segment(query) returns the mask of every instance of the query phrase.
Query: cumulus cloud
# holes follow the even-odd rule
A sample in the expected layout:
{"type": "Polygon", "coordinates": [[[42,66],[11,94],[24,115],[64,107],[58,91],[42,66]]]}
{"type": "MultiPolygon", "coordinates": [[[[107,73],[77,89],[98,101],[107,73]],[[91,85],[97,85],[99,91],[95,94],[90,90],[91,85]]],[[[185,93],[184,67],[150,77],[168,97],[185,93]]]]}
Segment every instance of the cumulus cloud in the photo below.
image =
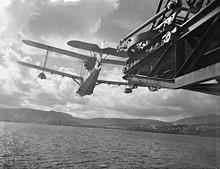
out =
{"type": "MultiPolygon", "coordinates": [[[[129,95],[123,93],[124,86],[98,85],[95,89],[93,95],[81,98],[75,93],[78,87],[73,80],[63,77],[47,73],[47,80],[41,80],[35,77],[42,71],[26,68],[16,63],[17,59],[30,63],[43,66],[45,51],[38,49],[32,48],[22,44],[22,39],[29,39],[34,40],[61,48],[72,49],[65,45],[68,40],[76,39],[100,44],[103,39],[109,41],[109,44],[114,45],[129,31],[151,17],[154,13],[154,6],[158,5],[152,0],[148,1],[142,0],[135,2],[131,0],[74,0],[70,1],[62,0],[53,1],[43,0],[14,0],[5,2],[0,4],[0,61],[0,106],[15,107],[25,107],[43,109],[47,110],[50,109],[70,113],[75,116],[87,118],[98,117],[115,117],[138,118],[150,118],[166,120],[171,120],[194,115],[205,115],[214,113],[219,114],[219,106],[220,98],[213,96],[181,90],[174,91],[168,90],[162,90],[158,92],[151,93],[145,88],[139,88],[129,95]]],[[[47,67],[73,74],[79,74],[82,63],[81,61],[50,52],[47,67]]],[[[122,81],[121,68],[103,65],[100,75],[100,79],[122,81]]]]}
{"type": "Polygon", "coordinates": [[[1,33],[6,30],[6,25],[8,24],[7,15],[5,13],[5,7],[7,7],[10,3],[10,1],[3,1],[0,5],[0,33],[1,33]]]}
{"type": "Polygon", "coordinates": [[[64,37],[75,36],[81,38],[78,34],[81,33],[84,37],[90,36],[100,28],[101,24],[101,19],[105,17],[118,8],[119,2],[115,0],[111,1],[107,0],[87,0],[75,1],[68,3],[71,1],[59,1],[37,0],[26,0],[24,1],[14,0],[7,9],[7,12],[9,20],[8,28],[22,30],[23,35],[26,37],[33,38],[37,40],[44,40],[53,36],[60,36],[64,37]]]}
{"type": "Polygon", "coordinates": [[[105,39],[110,40],[116,43],[117,44],[125,35],[129,33],[134,29],[142,24],[154,15],[155,12],[158,4],[158,1],[152,0],[145,0],[135,1],[135,4],[133,0],[120,0],[120,2],[118,5],[118,11],[117,9],[114,13],[102,19],[102,27],[98,30],[97,35],[98,36],[105,39]]]}
{"type": "MultiPolygon", "coordinates": [[[[95,91],[95,97],[93,94],[90,104],[108,110],[109,115],[111,116],[111,113],[117,112],[118,116],[130,118],[151,118],[170,121],[191,116],[207,115],[215,113],[215,114],[219,114],[219,104],[220,100],[219,97],[198,93],[181,90],[172,91],[164,89],[158,92],[150,92],[144,88],[137,89],[136,91],[134,90],[133,94],[127,95],[123,93],[123,87],[113,87],[104,85],[96,88],[95,91]]],[[[104,111],[102,115],[105,115],[104,111]]]]}
{"type": "Polygon", "coordinates": [[[1,68],[0,74],[0,78],[2,82],[1,84],[3,89],[3,91],[8,92],[17,91],[18,89],[17,87],[18,81],[21,77],[18,71],[19,71],[17,66],[15,64],[15,60],[19,59],[20,56],[12,49],[8,47],[2,52],[4,53],[2,57],[3,61],[3,65],[0,65],[0,70],[1,68]]]}

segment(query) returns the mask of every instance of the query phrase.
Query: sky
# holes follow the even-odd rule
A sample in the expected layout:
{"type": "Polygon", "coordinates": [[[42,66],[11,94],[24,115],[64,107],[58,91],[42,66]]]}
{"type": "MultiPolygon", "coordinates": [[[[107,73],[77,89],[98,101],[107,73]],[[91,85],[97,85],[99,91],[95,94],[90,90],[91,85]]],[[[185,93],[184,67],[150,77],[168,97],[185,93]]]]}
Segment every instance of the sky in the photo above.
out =
{"type": "MultiPolygon", "coordinates": [[[[167,121],[171,121],[187,117],[214,114],[220,114],[220,97],[199,93],[182,90],[172,90],[162,89],[157,92],[151,92],[146,88],[138,88],[128,95],[123,92],[124,87],[120,86],[102,85],[98,85],[91,96],[81,97],[76,93],[77,86],[72,79],[48,74],[46,80],[41,80],[36,77],[40,72],[37,70],[27,68],[17,64],[19,60],[38,65],[43,65],[45,55],[45,51],[24,45],[21,40],[27,39],[51,45],[57,47],[77,52],[82,52],[67,45],[68,40],[78,40],[93,43],[100,44],[105,40],[105,47],[116,47],[119,41],[128,33],[154,15],[157,5],[159,1],[151,0],[44,0],[5,0],[0,3],[0,107],[15,108],[31,108],[43,110],[51,110],[68,113],[76,117],[85,118],[105,117],[110,118],[147,118],[167,121]]],[[[47,67],[57,70],[79,75],[82,61],[54,53],[50,53],[47,67]]],[[[122,81],[122,67],[103,65],[99,79],[122,81]]]]}

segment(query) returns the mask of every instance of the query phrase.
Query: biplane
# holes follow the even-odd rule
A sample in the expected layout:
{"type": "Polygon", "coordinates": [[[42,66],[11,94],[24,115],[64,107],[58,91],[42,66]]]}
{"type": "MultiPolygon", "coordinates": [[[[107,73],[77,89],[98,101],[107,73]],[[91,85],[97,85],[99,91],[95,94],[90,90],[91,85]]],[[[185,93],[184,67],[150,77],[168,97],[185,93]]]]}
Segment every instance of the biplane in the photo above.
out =
{"type": "Polygon", "coordinates": [[[76,93],[77,93],[82,97],[86,95],[91,95],[96,85],[100,84],[123,85],[127,86],[129,87],[125,88],[125,93],[129,93],[130,90],[131,92],[131,84],[128,84],[125,80],[124,82],[100,80],[98,79],[102,64],[111,64],[119,66],[125,66],[125,61],[107,59],[105,58],[109,55],[117,56],[118,57],[125,58],[127,57],[126,52],[122,52],[118,53],[116,49],[108,47],[106,48],[101,48],[97,45],[95,44],[78,41],[70,41],[67,43],[69,46],[81,49],[90,51],[91,56],[88,56],[70,51],[51,46],[44,44],[28,40],[23,40],[23,43],[27,45],[45,50],[46,50],[46,54],[44,62],[43,67],[20,61],[16,62],[24,66],[40,70],[42,71],[38,76],[38,78],[42,79],[46,79],[46,76],[44,72],[51,72],[49,73],[60,75],[64,77],[72,78],[79,86],[79,87],[76,93]],[[89,74],[89,76],[85,79],[81,76],[71,74],[51,69],[50,69],[46,67],[48,58],[49,56],[49,52],[53,52],[69,56],[75,58],[83,60],[84,64],[84,68],[88,70],[89,74]]]}
{"type": "Polygon", "coordinates": [[[23,42],[28,45],[46,50],[47,52],[45,59],[44,66],[42,67],[23,62],[18,62],[19,64],[41,70],[43,71],[38,77],[42,79],[47,78],[43,72],[45,71],[72,78],[80,86],[77,92],[81,96],[90,95],[97,84],[106,83],[116,85],[128,85],[125,89],[125,93],[130,93],[139,86],[146,87],[151,91],[157,91],[162,88],[173,89],[181,89],[220,96],[220,32],[219,28],[220,24],[220,0],[205,0],[196,0],[192,1],[186,0],[160,0],[155,15],[123,38],[117,46],[117,50],[113,48],[100,48],[98,45],[79,41],[71,41],[67,43],[70,46],[98,53],[98,57],[90,57],[69,51],[31,41],[25,40],[23,42]],[[84,60],[84,67],[90,71],[90,76],[84,80],[81,76],[73,75],[46,68],[46,63],[49,51],[51,51],[84,60]],[[125,82],[120,82],[100,80],[98,78],[102,63],[112,64],[124,66],[123,70],[125,82]],[[110,60],[105,58],[109,55],[126,58],[126,61],[110,60]],[[102,57],[104,53],[106,56],[102,57]]]}
{"type": "Polygon", "coordinates": [[[220,0],[196,0],[192,1],[188,0],[160,0],[155,15],[125,36],[119,43],[117,48],[119,52],[123,51],[127,52],[128,58],[126,62],[126,65],[123,70],[124,76],[122,78],[137,86],[144,85],[149,86],[150,91],[156,91],[161,88],[174,89],[182,89],[214,95],[220,96],[220,11],[220,0]]]}

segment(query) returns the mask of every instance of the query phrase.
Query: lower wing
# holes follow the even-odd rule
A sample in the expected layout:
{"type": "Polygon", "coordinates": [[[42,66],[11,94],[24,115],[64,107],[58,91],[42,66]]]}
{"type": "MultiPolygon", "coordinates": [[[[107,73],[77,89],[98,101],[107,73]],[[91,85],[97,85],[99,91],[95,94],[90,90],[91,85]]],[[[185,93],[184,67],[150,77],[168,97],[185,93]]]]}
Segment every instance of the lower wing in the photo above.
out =
{"type": "Polygon", "coordinates": [[[97,84],[102,84],[115,85],[119,86],[122,85],[126,86],[129,85],[128,82],[124,82],[114,81],[100,80],[97,80],[97,84]]]}
{"type": "Polygon", "coordinates": [[[53,74],[62,75],[60,76],[72,78],[76,83],[80,84],[83,80],[83,78],[79,76],[74,75],[66,73],[51,69],[40,67],[42,66],[39,66],[28,63],[20,61],[17,61],[18,64],[28,67],[44,71],[49,72],[53,74]],[[77,81],[75,80],[79,80],[79,82],[77,81]]]}

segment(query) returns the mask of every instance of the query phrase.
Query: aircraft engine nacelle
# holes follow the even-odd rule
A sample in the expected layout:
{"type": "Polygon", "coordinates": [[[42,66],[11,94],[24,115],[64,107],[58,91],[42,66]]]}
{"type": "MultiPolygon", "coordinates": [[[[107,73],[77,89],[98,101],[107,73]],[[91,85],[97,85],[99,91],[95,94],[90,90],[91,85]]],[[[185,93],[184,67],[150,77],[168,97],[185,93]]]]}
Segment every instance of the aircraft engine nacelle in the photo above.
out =
{"type": "Polygon", "coordinates": [[[46,76],[42,71],[37,77],[41,79],[46,79],[46,76]]]}
{"type": "Polygon", "coordinates": [[[96,58],[94,57],[90,57],[92,58],[88,58],[88,59],[84,61],[84,67],[89,71],[93,69],[96,63],[96,58]]]}
{"type": "Polygon", "coordinates": [[[158,88],[153,86],[150,86],[148,87],[149,91],[154,92],[154,91],[158,91],[158,88]]]}
{"type": "Polygon", "coordinates": [[[128,94],[131,93],[132,93],[132,89],[130,88],[125,88],[124,93],[128,94]]]}

